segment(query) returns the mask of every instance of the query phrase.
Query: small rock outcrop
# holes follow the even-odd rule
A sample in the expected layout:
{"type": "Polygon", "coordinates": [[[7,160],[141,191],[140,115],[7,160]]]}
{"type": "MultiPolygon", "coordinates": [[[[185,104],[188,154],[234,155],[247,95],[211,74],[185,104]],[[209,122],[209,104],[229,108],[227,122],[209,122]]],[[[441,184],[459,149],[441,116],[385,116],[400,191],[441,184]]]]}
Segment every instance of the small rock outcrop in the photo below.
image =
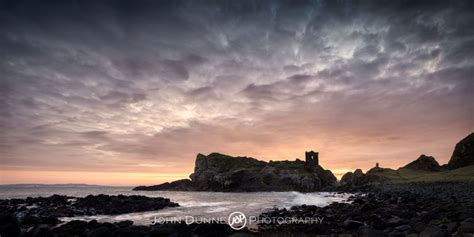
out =
{"type": "Polygon", "coordinates": [[[324,169],[311,159],[310,163],[301,160],[289,161],[269,161],[271,162],[260,161],[250,157],[234,157],[218,153],[212,153],[208,155],[198,154],[196,158],[194,173],[190,175],[191,180],[182,180],[149,187],[143,186],[135,188],[134,190],[175,190],[198,191],[239,192],[270,191],[298,191],[305,192],[318,191],[337,185],[337,180],[331,171],[324,169]]]}
{"type": "Polygon", "coordinates": [[[386,170],[391,170],[388,168],[383,168],[379,166],[379,163],[376,163],[375,167],[374,167],[367,171],[367,174],[371,174],[384,172],[386,170]]]}
{"type": "Polygon", "coordinates": [[[340,183],[342,187],[355,187],[373,184],[383,183],[387,181],[386,177],[375,175],[372,173],[367,172],[365,175],[361,169],[357,169],[353,172],[349,172],[342,176],[340,183]]]}
{"type": "Polygon", "coordinates": [[[427,171],[440,171],[441,167],[437,161],[431,156],[427,156],[423,154],[419,157],[419,158],[412,162],[401,168],[403,169],[420,170],[427,171]]]}
{"type": "Polygon", "coordinates": [[[448,168],[451,169],[455,169],[467,166],[474,165],[474,133],[472,133],[463,139],[458,143],[456,145],[451,158],[449,162],[448,163],[448,168]]]}
{"type": "Polygon", "coordinates": [[[171,182],[166,182],[162,184],[150,186],[139,186],[134,188],[133,190],[136,191],[154,191],[167,190],[182,191],[186,191],[192,189],[192,184],[191,180],[187,179],[180,179],[182,180],[178,180],[171,182]]]}

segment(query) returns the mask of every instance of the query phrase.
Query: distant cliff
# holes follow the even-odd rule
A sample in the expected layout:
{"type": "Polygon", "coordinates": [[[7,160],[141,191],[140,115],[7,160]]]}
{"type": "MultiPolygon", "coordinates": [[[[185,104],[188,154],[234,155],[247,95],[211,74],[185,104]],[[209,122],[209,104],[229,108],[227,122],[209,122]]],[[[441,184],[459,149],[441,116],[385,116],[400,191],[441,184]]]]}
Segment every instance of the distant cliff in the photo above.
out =
{"type": "Polygon", "coordinates": [[[427,155],[422,154],[419,158],[401,168],[402,169],[420,170],[429,171],[441,171],[441,167],[434,157],[430,156],[425,156],[427,155]]]}
{"type": "Polygon", "coordinates": [[[323,169],[318,163],[317,153],[311,152],[306,155],[306,161],[273,161],[267,162],[248,157],[234,157],[217,153],[212,153],[208,155],[198,154],[196,158],[194,173],[190,175],[191,180],[180,180],[153,186],[140,186],[133,189],[135,190],[145,190],[149,191],[156,190],[202,191],[243,192],[268,191],[299,191],[304,192],[319,191],[323,189],[335,186],[338,181],[331,171],[323,169]]]}
{"type": "Polygon", "coordinates": [[[458,143],[456,145],[451,158],[449,162],[448,163],[448,168],[451,169],[455,169],[468,166],[474,165],[474,133],[472,133],[463,139],[458,143]]]}

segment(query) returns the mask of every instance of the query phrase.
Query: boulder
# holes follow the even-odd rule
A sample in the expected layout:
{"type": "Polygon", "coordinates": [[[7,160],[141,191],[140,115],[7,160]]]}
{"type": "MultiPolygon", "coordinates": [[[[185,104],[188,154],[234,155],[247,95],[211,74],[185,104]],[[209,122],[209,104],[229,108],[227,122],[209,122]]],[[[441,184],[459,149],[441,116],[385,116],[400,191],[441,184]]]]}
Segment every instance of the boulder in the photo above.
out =
{"type": "Polygon", "coordinates": [[[19,224],[15,216],[9,213],[4,213],[0,214],[0,236],[4,237],[8,237],[19,236],[21,232],[19,224]]]}
{"type": "Polygon", "coordinates": [[[363,227],[359,228],[359,236],[364,237],[383,237],[388,235],[382,231],[370,228],[371,227],[363,227]]]}
{"type": "Polygon", "coordinates": [[[434,226],[430,226],[426,228],[418,235],[421,237],[445,237],[450,236],[448,232],[447,234],[447,231],[439,228],[439,227],[434,226]]]}
{"type": "Polygon", "coordinates": [[[454,169],[472,165],[474,165],[474,133],[472,133],[466,137],[456,144],[455,148],[451,157],[451,158],[448,163],[448,168],[450,169],[454,169]]]}

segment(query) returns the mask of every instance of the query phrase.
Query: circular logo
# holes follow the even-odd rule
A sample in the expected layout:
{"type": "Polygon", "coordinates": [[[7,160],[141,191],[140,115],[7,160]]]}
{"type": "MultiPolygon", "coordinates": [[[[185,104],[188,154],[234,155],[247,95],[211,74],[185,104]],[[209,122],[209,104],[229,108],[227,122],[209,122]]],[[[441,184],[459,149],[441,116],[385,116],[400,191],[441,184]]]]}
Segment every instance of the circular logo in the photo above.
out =
{"type": "Polygon", "coordinates": [[[228,218],[228,223],[231,228],[235,230],[239,230],[243,229],[246,225],[247,223],[247,219],[244,213],[237,211],[232,213],[231,213],[228,218]]]}

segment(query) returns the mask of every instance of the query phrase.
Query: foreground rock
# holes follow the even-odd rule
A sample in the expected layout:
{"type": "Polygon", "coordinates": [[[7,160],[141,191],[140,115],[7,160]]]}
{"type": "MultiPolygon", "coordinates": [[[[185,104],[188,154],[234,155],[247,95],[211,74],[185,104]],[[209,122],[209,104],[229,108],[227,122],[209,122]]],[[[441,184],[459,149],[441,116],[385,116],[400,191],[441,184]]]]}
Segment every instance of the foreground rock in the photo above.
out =
{"type": "MultiPolygon", "coordinates": [[[[25,225],[22,221],[18,222],[14,214],[0,214],[0,233],[1,237],[10,236],[89,236],[93,237],[104,236],[228,236],[236,237],[255,236],[316,236],[320,235],[335,236],[462,236],[470,237],[474,235],[474,203],[471,199],[474,195],[474,183],[412,183],[411,184],[383,185],[375,187],[365,187],[364,193],[357,193],[350,199],[351,203],[334,203],[324,207],[302,205],[293,207],[289,209],[277,209],[261,214],[260,217],[293,219],[319,217],[323,221],[315,224],[278,224],[278,222],[260,223],[258,232],[250,232],[247,228],[239,231],[232,230],[227,224],[196,224],[188,225],[184,223],[162,224],[147,226],[135,226],[132,221],[123,221],[116,223],[99,223],[95,221],[73,221],[59,225],[42,222],[38,222],[32,225],[25,225]]],[[[63,196],[55,196],[53,201],[49,198],[44,199],[44,205],[61,206],[52,203],[61,202],[63,196]]]]}
{"type": "Polygon", "coordinates": [[[323,169],[318,162],[317,152],[308,152],[306,161],[297,160],[295,161],[273,161],[267,162],[261,161],[248,157],[233,157],[217,153],[213,153],[207,156],[198,153],[195,163],[194,173],[190,175],[191,180],[180,180],[170,183],[152,186],[140,186],[133,189],[135,190],[144,190],[148,191],[152,190],[209,191],[240,192],[265,191],[298,191],[305,192],[318,191],[336,186],[337,180],[335,176],[328,170],[323,169]]]}
{"type": "Polygon", "coordinates": [[[39,224],[43,224],[54,225],[59,223],[59,217],[68,217],[88,215],[114,215],[126,213],[139,212],[158,210],[168,207],[175,207],[179,204],[171,202],[169,199],[158,197],[153,198],[135,195],[129,196],[120,195],[116,196],[102,195],[95,196],[91,195],[81,198],[77,198],[59,195],[54,195],[49,197],[43,197],[19,199],[0,200],[0,209],[3,213],[5,218],[12,216],[23,226],[27,226],[39,224]]]}
{"type": "Polygon", "coordinates": [[[132,236],[155,237],[170,236],[181,237],[204,236],[232,236],[239,237],[252,236],[248,230],[244,230],[236,231],[232,229],[226,224],[198,224],[186,225],[185,223],[167,224],[160,224],[149,226],[141,226],[133,225],[133,222],[129,221],[124,221],[116,223],[99,223],[95,221],[86,222],[82,221],[73,221],[64,225],[50,229],[50,231],[53,235],[58,237],[67,236],[87,236],[91,237],[120,236],[127,237],[132,236]]]}
{"type": "MultiPolygon", "coordinates": [[[[63,225],[57,226],[41,225],[37,225],[25,230],[21,236],[34,237],[67,237],[71,236],[82,237],[110,237],[114,236],[129,237],[159,237],[170,236],[174,237],[213,236],[225,236],[242,237],[253,236],[252,232],[245,229],[237,231],[233,230],[226,224],[196,224],[186,225],[184,222],[171,224],[158,224],[149,226],[133,225],[133,221],[123,221],[115,223],[100,223],[94,220],[89,222],[81,221],[71,221],[63,225]]],[[[4,237],[15,237],[20,236],[20,232],[3,232],[0,228],[0,234],[4,237]]]]}
{"type": "Polygon", "coordinates": [[[474,133],[472,133],[463,139],[458,143],[456,145],[451,158],[449,162],[448,163],[448,168],[453,169],[474,165],[474,133]]]}
{"type": "Polygon", "coordinates": [[[279,209],[260,215],[264,217],[285,217],[289,218],[318,217],[324,218],[323,224],[309,225],[304,224],[296,225],[261,224],[261,233],[277,233],[298,236],[339,234],[350,234],[347,236],[474,236],[474,203],[471,199],[474,195],[474,184],[450,183],[413,183],[411,184],[385,185],[370,189],[365,195],[356,195],[351,199],[352,203],[334,203],[326,207],[306,206],[296,206],[289,209],[279,209]]]}

